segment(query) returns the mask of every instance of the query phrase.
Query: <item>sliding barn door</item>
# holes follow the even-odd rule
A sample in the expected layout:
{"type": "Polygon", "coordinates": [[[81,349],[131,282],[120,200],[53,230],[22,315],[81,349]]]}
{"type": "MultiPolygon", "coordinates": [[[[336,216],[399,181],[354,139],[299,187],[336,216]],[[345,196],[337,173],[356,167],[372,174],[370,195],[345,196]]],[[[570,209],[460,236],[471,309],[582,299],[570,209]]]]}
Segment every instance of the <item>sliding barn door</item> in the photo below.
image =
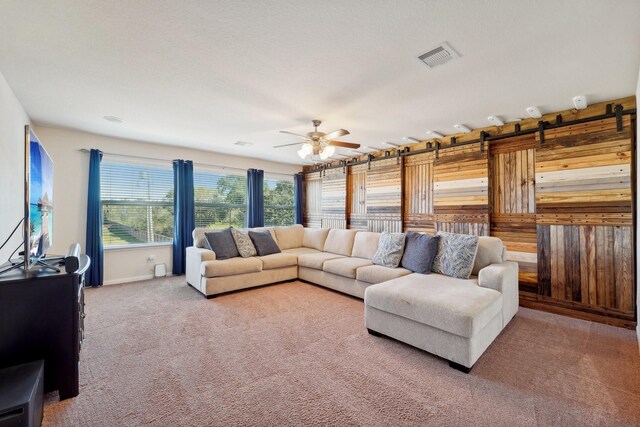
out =
{"type": "Polygon", "coordinates": [[[435,234],[435,229],[433,213],[433,168],[434,152],[427,152],[406,157],[405,161],[404,178],[404,224],[405,230],[409,230],[421,232],[426,232],[430,234],[435,234]]]}
{"type": "Polygon", "coordinates": [[[322,180],[318,171],[314,173],[306,173],[304,181],[304,201],[305,205],[304,210],[304,226],[312,228],[321,228],[322,212],[322,180]]]}
{"type": "Polygon", "coordinates": [[[535,299],[537,294],[537,246],[535,204],[535,134],[530,134],[492,141],[490,147],[490,235],[501,238],[507,249],[507,259],[518,262],[520,290],[524,297],[530,296],[535,299]]]}
{"type": "Polygon", "coordinates": [[[349,218],[349,228],[364,231],[368,231],[367,211],[367,186],[367,165],[358,165],[350,167],[349,180],[349,190],[350,198],[349,203],[350,207],[349,218]]]}
{"type": "Polygon", "coordinates": [[[541,298],[585,310],[629,320],[634,319],[634,244],[632,187],[633,137],[630,116],[624,116],[621,130],[617,129],[616,118],[606,119],[545,131],[542,138],[538,137],[536,153],[536,198],[537,212],[539,293],[541,298]]]}
{"type": "Polygon", "coordinates": [[[347,174],[340,168],[325,170],[325,174],[322,178],[322,220],[321,222],[322,228],[330,228],[343,229],[347,228],[347,174]]]}
{"type": "Polygon", "coordinates": [[[403,163],[401,158],[393,158],[384,160],[372,162],[366,173],[366,211],[368,230],[376,232],[402,232],[402,167],[403,163]]]}
{"type": "Polygon", "coordinates": [[[434,217],[436,231],[442,231],[475,235],[489,235],[488,210],[488,159],[487,150],[481,151],[480,143],[441,149],[434,160],[433,185],[434,190],[433,195],[434,217]]]}

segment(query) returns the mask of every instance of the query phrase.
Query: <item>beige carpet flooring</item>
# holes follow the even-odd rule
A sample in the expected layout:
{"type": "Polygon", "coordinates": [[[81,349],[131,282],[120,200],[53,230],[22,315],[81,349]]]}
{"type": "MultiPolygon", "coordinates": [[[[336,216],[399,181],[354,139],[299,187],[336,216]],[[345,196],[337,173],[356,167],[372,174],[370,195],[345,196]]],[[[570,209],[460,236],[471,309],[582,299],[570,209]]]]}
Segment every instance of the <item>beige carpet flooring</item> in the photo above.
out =
{"type": "Polygon", "coordinates": [[[44,426],[151,426],[374,425],[520,426],[543,425],[581,426],[600,425],[640,425],[640,359],[634,331],[622,329],[521,308],[516,317],[489,348],[468,376],[449,367],[446,361],[396,341],[368,335],[363,325],[363,301],[298,281],[239,292],[208,300],[184,283],[184,276],[86,290],[86,339],[81,353],[80,396],[58,403],[56,392],[46,396],[44,426]]]}

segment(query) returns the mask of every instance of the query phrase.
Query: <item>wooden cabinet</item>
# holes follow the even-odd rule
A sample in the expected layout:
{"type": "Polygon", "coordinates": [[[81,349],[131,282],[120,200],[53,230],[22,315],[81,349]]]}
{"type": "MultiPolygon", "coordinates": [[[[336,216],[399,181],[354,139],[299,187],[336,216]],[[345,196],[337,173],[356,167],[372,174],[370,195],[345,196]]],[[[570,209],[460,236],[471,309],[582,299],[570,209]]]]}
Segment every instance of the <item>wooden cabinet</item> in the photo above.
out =
{"type": "Polygon", "coordinates": [[[83,294],[84,274],[90,260],[84,255],[77,273],[54,273],[49,270],[36,268],[26,274],[22,271],[16,271],[0,277],[0,368],[16,365],[40,359],[44,359],[44,392],[58,391],[61,400],[76,396],[79,392],[79,372],[78,368],[81,345],[84,334],[84,301],[83,294]]]}

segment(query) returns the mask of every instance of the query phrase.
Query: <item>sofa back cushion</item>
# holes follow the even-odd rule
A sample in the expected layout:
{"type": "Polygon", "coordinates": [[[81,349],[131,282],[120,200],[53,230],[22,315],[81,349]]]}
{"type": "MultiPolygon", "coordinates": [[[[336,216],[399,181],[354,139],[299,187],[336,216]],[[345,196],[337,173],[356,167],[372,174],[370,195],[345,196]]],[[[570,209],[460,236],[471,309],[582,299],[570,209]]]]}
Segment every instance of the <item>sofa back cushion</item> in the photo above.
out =
{"type": "Polygon", "coordinates": [[[374,232],[367,232],[361,231],[356,234],[352,251],[351,256],[371,260],[377,251],[380,237],[380,233],[374,232]]]}
{"type": "Polygon", "coordinates": [[[225,230],[213,231],[209,231],[205,233],[205,240],[207,243],[209,249],[216,253],[216,260],[223,260],[231,258],[238,257],[239,253],[231,232],[230,228],[225,230]]]}
{"type": "Polygon", "coordinates": [[[328,234],[331,229],[325,228],[303,228],[303,247],[314,249],[321,251],[323,251],[328,234]]]}
{"type": "Polygon", "coordinates": [[[276,240],[278,245],[281,250],[303,247],[303,226],[299,224],[295,224],[297,225],[289,226],[275,227],[274,229],[276,236],[276,240]]]}
{"type": "Polygon", "coordinates": [[[407,231],[406,235],[405,248],[401,263],[402,267],[413,272],[423,274],[430,274],[433,266],[433,262],[438,251],[440,236],[431,236],[411,231],[407,231]]]}
{"type": "Polygon", "coordinates": [[[501,239],[495,237],[483,236],[478,237],[478,247],[471,275],[478,275],[479,271],[491,264],[500,263],[504,261],[505,248],[501,239]]]}
{"type": "Polygon", "coordinates": [[[346,256],[350,256],[352,252],[355,236],[357,234],[357,230],[331,229],[328,234],[323,251],[346,256]]]}
{"type": "Polygon", "coordinates": [[[267,230],[255,231],[250,230],[248,233],[256,249],[258,256],[264,256],[282,252],[278,246],[272,236],[267,230]]]}

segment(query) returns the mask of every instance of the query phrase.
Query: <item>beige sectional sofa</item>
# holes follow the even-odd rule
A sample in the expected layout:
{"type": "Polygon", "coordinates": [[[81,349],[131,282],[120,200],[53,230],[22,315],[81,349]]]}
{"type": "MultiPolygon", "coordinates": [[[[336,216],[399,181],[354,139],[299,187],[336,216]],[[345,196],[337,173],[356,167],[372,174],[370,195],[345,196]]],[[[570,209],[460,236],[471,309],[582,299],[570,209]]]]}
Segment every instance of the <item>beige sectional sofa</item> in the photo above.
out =
{"type": "Polygon", "coordinates": [[[472,275],[469,279],[458,279],[434,273],[426,275],[414,273],[403,268],[390,268],[372,264],[372,259],[378,247],[379,233],[350,230],[305,228],[298,226],[267,228],[283,253],[254,257],[216,260],[215,253],[204,248],[204,229],[194,229],[194,247],[187,248],[187,282],[209,298],[226,292],[295,279],[300,279],[364,299],[365,305],[365,325],[372,335],[386,335],[447,359],[453,367],[467,372],[515,314],[518,308],[518,263],[505,261],[505,249],[500,240],[492,237],[480,237],[472,275]]]}

